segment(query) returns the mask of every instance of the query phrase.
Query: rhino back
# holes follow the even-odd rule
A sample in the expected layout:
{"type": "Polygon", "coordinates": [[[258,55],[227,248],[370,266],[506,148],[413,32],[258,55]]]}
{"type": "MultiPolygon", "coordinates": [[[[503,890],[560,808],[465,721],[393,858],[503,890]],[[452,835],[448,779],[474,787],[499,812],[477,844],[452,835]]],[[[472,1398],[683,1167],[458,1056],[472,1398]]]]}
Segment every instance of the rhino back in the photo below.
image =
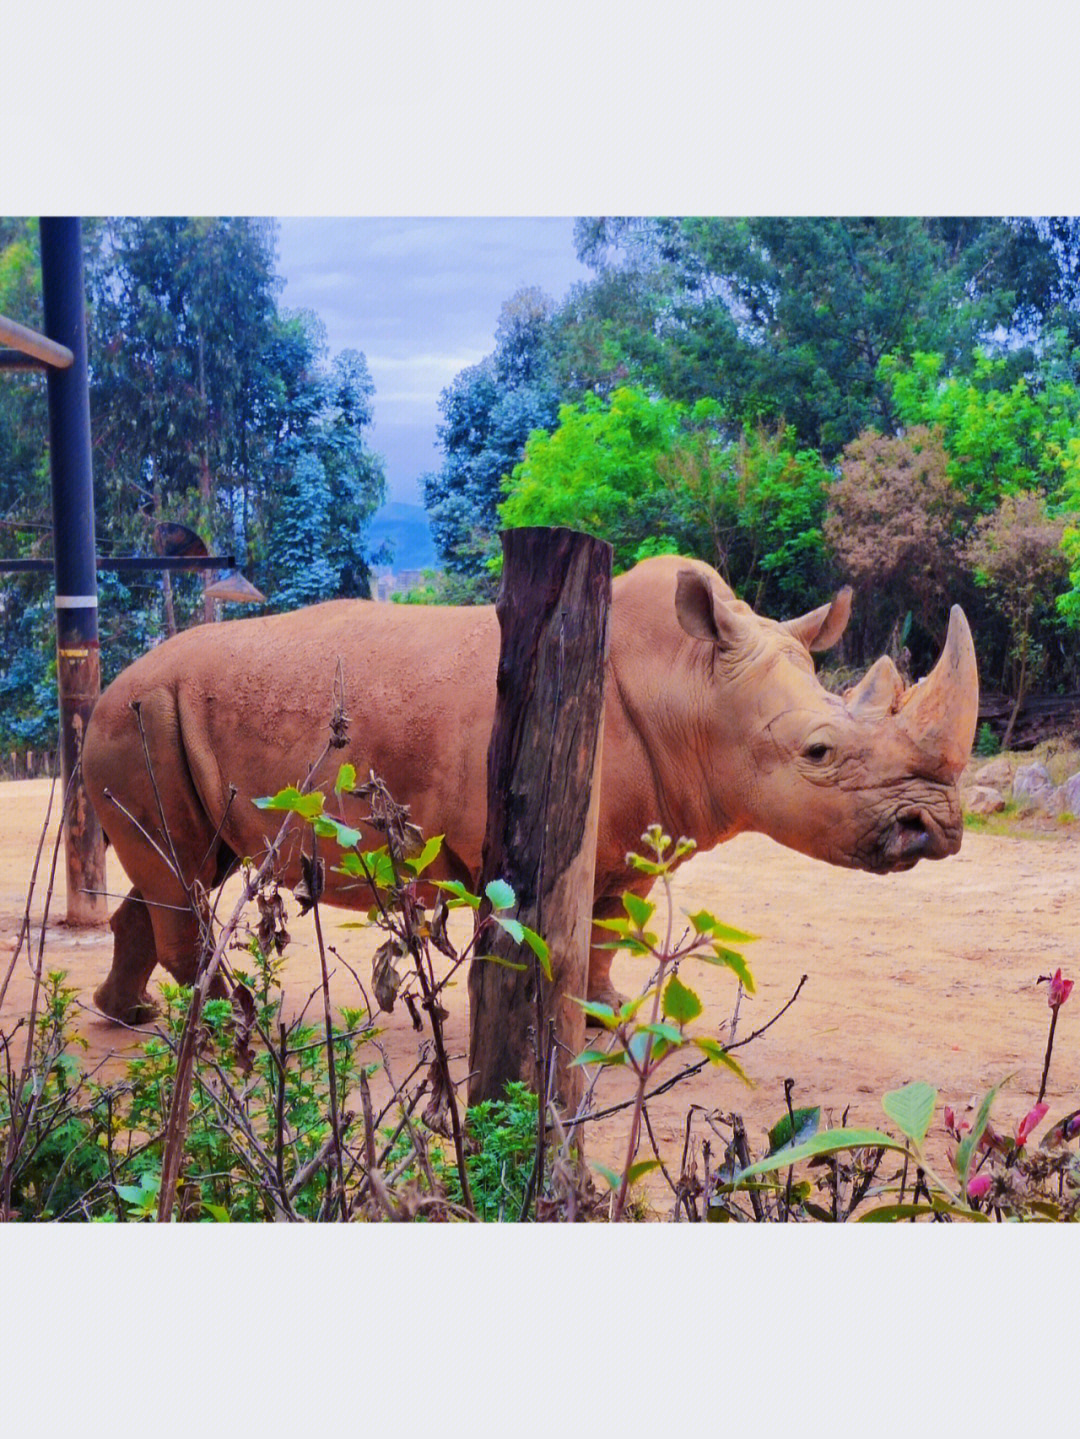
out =
{"type": "Polygon", "coordinates": [[[494,707],[499,628],[493,610],[386,606],[360,601],[337,601],[281,615],[197,627],[165,642],[124,671],[102,697],[94,724],[111,738],[108,781],[118,793],[123,789],[123,766],[145,764],[131,702],[166,690],[174,699],[179,728],[175,765],[187,768],[206,811],[215,825],[226,811],[230,784],[238,791],[221,834],[234,850],[253,852],[267,826],[250,800],[302,780],[327,739],[339,662],[349,723],[347,747],[333,755],[314,782],[328,787],[339,762],[350,760],[362,776],[374,768],[426,829],[443,832],[442,817],[474,809],[477,782],[483,808],[486,754],[494,707]]]}

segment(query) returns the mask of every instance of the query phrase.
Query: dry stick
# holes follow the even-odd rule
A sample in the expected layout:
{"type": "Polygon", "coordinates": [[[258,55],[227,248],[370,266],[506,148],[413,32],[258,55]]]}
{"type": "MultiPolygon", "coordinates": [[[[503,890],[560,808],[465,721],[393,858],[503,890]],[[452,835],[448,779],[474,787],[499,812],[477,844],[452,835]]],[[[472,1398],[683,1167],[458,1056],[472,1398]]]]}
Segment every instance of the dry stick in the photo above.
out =
{"type": "MultiPolygon", "coordinates": [[[[273,868],[281,845],[294,815],[289,810],[255,875],[247,874],[240,897],[207,962],[201,963],[180,1043],[173,1093],[166,1129],[162,1158],[162,1174],[157,1218],[159,1222],[169,1222],[172,1215],[187,1129],[197,1030],[203,1005],[214,977],[245,909],[273,868]]],[[[333,747],[328,743],[314,762],[300,788],[301,793],[306,791],[314,775],[333,747]]],[[[205,959],[208,940],[203,953],[205,959]]]]}
{"type": "MultiPolygon", "coordinates": [[[[536,1057],[541,1076],[540,1091],[538,1095],[538,1119],[534,1161],[518,1217],[519,1222],[525,1222],[534,1193],[538,1195],[543,1173],[548,1106],[551,1102],[551,1091],[553,1076],[553,1061],[555,1050],[555,1021],[553,1016],[548,1023],[547,1047],[538,1046],[536,1057]]],[[[541,980],[537,961],[536,981],[538,990],[541,980]]]]}
{"type": "MultiPolygon", "coordinates": [[[[771,1028],[794,1003],[809,976],[803,975],[790,999],[769,1021],[738,1042],[723,1046],[725,1054],[748,1045],[771,1028]]],[[[705,1059],[684,1068],[645,1094],[644,1098],[646,1102],[668,1091],[686,1079],[699,1072],[712,1061],[705,1059]]],[[[629,1107],[635,1100],[627,1098],[603,1110],[581,1115],[574,1120],[574,1124],[594,1121],[608,1117],[629,1107]]]]}
{"type": "MultiPolygon", "coordinates": [[[[361,853],[360,861],[387,931],[403,939],[412,957],[423,994],[423,1006],[429,1013],[436,1053],[436,1062],[448,1100],[457,1168],[465,1204],[476,1218],[465,1161],[464,1144],[454,1085],[451,1077],[439,1011],[438,996],[442,986],[435,982],[433,969],[430,981],[423,964],[425,946],[416,933],[411,911],[408,906],[404,906],[401,929],[395,926],[372,875],[361,853]]],[[[393,835],[389,823],[386,828],[388,854],[393,872],[395,889],[400,891],[401,879],[393,835]]]]}
{"type": "MultiPolygon", "coordinates": [[[[751,1161],[745,1125],[740,1114],[732,1114],[733,1145],[741,1167],[746,1170],[750,1165],[751,1161]]],[[[762,1222],[766,1217],[760,1192],[755,1188],[748,1191],[756,1221],[762,1222]]]]}
{"type": "Polygon", "coordinates": [[[275,1091],[275,1163],[280,1191],[283,1195],[286,1189],[284,1171],[284,1121],[287,1050],[287,1031],[285,1023],[279,1016],[278,1020],[280,1056],[277,1068],[277,1079],[275,1091]]]}
{"type": "Polygon", "coordinates": [[[678,1189],[662,1160],[652,1128],[648,1112],[647,1105],[643,1105],[643,1119],[650,1143],[662,1173],[677,1200],[678,1196],[678,1189]]]}
{"type": "MultiPolygon", "coordinates": [[[[687,1111],[684,1132],[684,1142],[680,1165],[680,1185],[685,1177],[689,1152],[693,1114],[700,1107],[692,1103],[687,1111]]],[[[696,1219],[696,1212],[691,1209],[687,1195],[683,1193],[681,1199],[685,1202],[688,1218],[692,1220],[696,1219]]],[[[680,1203],[678,1197],[675,1208],[675,1222],[678,1222],[680,1203]]],[[[708,1186],[706,1183],[704,1198],[705,1205],[708,1205],[708,1186]]]]}
{"type": "Polygon", "coordinates": [[[191,888],[185,880],[170,829],[167,822],[163,803],[154,772],[141,714],[141,700],[132,700],[129,706],[135,715],[148,775],[153,789],[164,836],[168,844],[171,857],[171,867],[191,903],[194,911],[191,888]]]}
{"type": "Polygon", "coordinates": [[[342,1136],[337,1096],[333,1030],[329,990],[329,980],[318,899],[319,881],[319,864],[316,837],[312,831],[312,909],[321,969],[321,983],[323,999],[325,1044],[327,1058],[331,1128],[335,1141],[341,1215],[343,1222],[348,1221],[348,1207],[345,1191],[342,1149],[342,1136]]]}
{"type": "Polygon", "coordinates": [[[373,1109],[368,1078],[361,1065],[359,1076],[364,1123],[364,1148],[369,1184],[381,1208],[392,1221],[401,1217],[391,1201],[386,1185],[379,1170],[375,1154],[373,1109]]]}
{"type": "Polygon", "coordinates": [[[33,1071],[33,1047],[36,1025],[37,1009],[40,997],[42,967],[49,912],[54,889],[57,864],[67,806],[79,767],[78,763],[74,768],[68,785],[53,851],[39,935],[38,955],[35,970],[24,1060],[15,1088],[11,1095],[10,1129],[8,1151],[0,1181],[0,1218],[10,1215],[11,1194],[18,1155],[39,1102],[42,1087],[36,1085],[20,1121],[16,1122],[24,1091],[33,1071]]]}

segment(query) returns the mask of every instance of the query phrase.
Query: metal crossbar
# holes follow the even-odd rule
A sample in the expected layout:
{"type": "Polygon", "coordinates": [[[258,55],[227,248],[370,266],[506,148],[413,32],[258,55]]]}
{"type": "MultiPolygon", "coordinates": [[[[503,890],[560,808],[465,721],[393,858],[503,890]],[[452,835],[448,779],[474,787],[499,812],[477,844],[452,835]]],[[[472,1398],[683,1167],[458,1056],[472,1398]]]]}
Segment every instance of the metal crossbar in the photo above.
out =
{"type": "Polygon", "coordinates": [[[74,355],[71,349],[5,317],[0,316],[0,341],[14,352],[0,351],[0,368],[25,368],[28,361],[46,368],[67,369],[74,363],[74,355]]]}
{"type": "MultiPolygon", "coordinates": [[[[98,570],[121,571],[139,571],[160,570],[177,571],[201,569],[234,569],[236,564],[234,555],[220,556],[193,556],[141,557],[137,556],[97,557],[95,566],[98,570]]],[[[33,573],[52,572],[55,567],[53,559],[28,558],[0,559],[0,573],[33,573]]]]}

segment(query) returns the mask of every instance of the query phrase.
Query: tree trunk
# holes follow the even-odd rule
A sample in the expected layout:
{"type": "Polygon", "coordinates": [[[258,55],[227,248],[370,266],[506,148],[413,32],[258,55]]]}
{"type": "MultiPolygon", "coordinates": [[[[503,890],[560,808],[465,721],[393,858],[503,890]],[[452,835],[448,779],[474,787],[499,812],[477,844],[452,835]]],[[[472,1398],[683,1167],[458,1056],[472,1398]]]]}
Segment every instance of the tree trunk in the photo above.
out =
{"type": "Polygon", "coordinates": [[[500,931],[483,950],[526,967],[521,971],[483,960],[474,960],[468,976],[471,1013],[469,1104],[501,1096],[508,1081],[523,1080],[541,1094],[549,1068],[549,1028],[555,1023],[554,1093],[565,1110],[575,1109],[582,1095],[581,1071],[570,1062],[584,1047],[584,1014],[570,997],[585,997],[594,882],[612,551],[607,543],[567,529],[528,528],[503,532],[504,570],[496,607],[501,629],[496,711],[488,757],[488,807],[480,892],[495,878],[509,882],[518,902],[510,914],[539,933],[549,944],[553,981],[544,978],[531,950],[500,931]]]}

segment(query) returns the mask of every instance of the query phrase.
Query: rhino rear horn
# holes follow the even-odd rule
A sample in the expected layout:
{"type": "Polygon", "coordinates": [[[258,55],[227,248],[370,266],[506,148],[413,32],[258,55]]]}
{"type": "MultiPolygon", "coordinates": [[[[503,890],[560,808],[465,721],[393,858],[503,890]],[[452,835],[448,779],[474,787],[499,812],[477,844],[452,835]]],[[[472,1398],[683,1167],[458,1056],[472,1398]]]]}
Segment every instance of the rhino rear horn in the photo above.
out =
{"type": "Polygon", "coordinates": [[[977,724],[979,693],[976,656],[969,626],[961,607],[954,605],[951,610],[948,631],[942,655],[931,673],[907,691],[897,717],[899,725],[920,750],[952,779],[958,778],[969,759],[977,724]]]}
{"type": "Polygon", "coordinates": [[[852,713],[864,718],[884,717],[900,709],[905,691],[904,681],[892,660],[887,656],[881,656],[870,668],[859,683],[843,693],[843,700],[852,713]]]}
{"type": "Polygon", "coordinates": [[[852,601],[852,588],[845,585],[837,594],[831,603],[822,606],[804,615],[784,622],[782,628],[799,640],[809,650],[815,652],[827,650],[837,643],[846,628],[850,617],[852,601]]]}

